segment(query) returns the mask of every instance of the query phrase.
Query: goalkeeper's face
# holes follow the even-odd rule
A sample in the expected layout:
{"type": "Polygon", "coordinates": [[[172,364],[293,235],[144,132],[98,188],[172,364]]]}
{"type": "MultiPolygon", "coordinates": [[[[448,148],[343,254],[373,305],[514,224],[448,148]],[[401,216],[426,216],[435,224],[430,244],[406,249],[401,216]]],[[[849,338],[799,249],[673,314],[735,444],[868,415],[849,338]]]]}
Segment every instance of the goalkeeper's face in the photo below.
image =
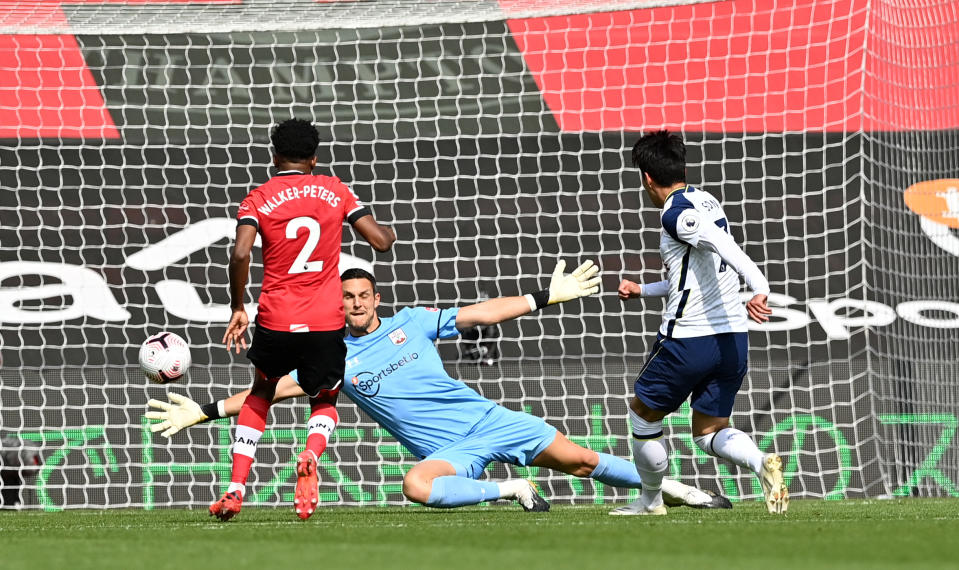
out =
{"type": "Polygon", "coordinates": [[[346,323],[352,335],[359,336],[371,332],[379,326],[379,321],[376,311],[380,303],[380,294],[374,291],[374,285],[367,279],[358,278],[342,281],[343,293],[343,306],[346,318],[346,323]]]}

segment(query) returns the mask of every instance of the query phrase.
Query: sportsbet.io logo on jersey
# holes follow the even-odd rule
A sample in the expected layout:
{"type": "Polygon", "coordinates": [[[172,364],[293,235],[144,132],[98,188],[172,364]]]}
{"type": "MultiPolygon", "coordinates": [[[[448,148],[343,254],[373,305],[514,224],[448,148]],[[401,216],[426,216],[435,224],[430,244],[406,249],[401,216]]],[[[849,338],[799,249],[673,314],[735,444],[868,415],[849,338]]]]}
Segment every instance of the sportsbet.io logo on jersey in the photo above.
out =
{"type": "Polygon", "coordinates": [[[405,366],[409,366],[419,358],[419,354],[415,352],[406,355],[376,373],[370,372],[361,372],[355,375],[351,379],[351,383],[358,393],[366,397],[371,398],[377,395],[380,389],[381,381],[399,369],[405,366]]]}

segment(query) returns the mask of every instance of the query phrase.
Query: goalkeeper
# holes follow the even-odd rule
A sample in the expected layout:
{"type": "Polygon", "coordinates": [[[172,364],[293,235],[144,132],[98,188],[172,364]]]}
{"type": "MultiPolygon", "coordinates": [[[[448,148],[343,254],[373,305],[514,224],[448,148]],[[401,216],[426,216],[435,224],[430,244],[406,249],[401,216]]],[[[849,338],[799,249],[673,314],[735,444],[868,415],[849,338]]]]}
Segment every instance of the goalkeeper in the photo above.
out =
{"type": "MultiPolygon", "coordinates": [[[[403,479],[403,493],[409,500],[433,507],[450,508],[500,499],[516,499],[526,511],[547,511],[549,506],[529,480],[516,479],[497,482],[477,480],[493,460],[514,465],[546,467],[579,477],[588,477],[616,487],[639,488],[642,483],[635,467],[627,460],[576,445],[540,418],[497,405],[447,374],[433,341],[453,337],[473,327],[504,322],[552,305],[599,292],[598,268],[588,260],[569,275],[564,274],[565,262],[558,262],[548,289],[523,296],[497,298],[460,308],[404,308],[391,318],[380,318],[376,311],[381,299],[373,275],[361,269],[349,269],[341,276],[347,328],[347,359],[343,392],[420,460],[403,479]]],[[[238,414],[245,396],[245,391],[220,402],[200,406],[182,395],[170,394],[171,403],[150,400],[149,405],[163,411],[146,413],[148,418],[164,420],[150,428],[168,437],[182,429],[207,420],[238,414]]],[[[673,481],[664,481],[663,492],[671,503],[703,507],[731,507],[728,500],[673,481]]],[[[274,401],[304,395],[292,376],[279,380],[274,401]]],[[[299,515],[312,514],[319,500],[315,480],[307,502],[294,505],[299,515]]]]}

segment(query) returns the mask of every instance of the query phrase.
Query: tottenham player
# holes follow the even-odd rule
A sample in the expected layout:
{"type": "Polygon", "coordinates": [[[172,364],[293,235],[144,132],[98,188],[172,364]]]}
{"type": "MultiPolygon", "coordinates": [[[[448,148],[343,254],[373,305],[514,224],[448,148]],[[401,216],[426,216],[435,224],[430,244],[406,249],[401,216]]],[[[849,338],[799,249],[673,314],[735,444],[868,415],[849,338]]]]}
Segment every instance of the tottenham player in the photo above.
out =
{"type": "MultiPolygon", "coordinates": [[[[385,428],[412,453],[422,459],[404,476],[403,493],[412,501],[434,507],[449,508],[499,499],[516,499],[525,510],[540,511],[549,508],[530,482],[520,479],[496,482],[476,480],[493,460],[523,466],[534,465],[554,469],[579,477],[589,477],[613,486],[632,488],[642,487],[636,468],[628,461],[576,445],[540,418],[497,405],[447,374],[433,341],[454,337],[471,327],[498,324],[550,305],[598,292],[598,269],[587,261],[570,275],[564,275],[562,261],[554,272],[548,289],[525,296],[498,298],[456,309],[404,308],[390,319],[377,316],[380,298],[373,275],[360,269],[349,269],[342,275],[343,303],[346,314],[348,358],[343,391],[374,420],[385,428]]],[[[148,417],[164,420],[150,428],[169,436],[188,426],[224,415],[235,415],[245,393],[201,407],[188,398],[170,393],[173,404],[151,400],[148,404],[164,411],[148,413],[148,417]]],[[[672,503],[709,508],[731,508],[728,500],[673,481],[663,481],[663,492],[672,503]]],[[[288,375],[279,382],[275,396],[276,400],[304,395],[302,388],[288,375]]]]}
{"type": "Polygon", "coordinates": [[[680,136],[662,130],[642,136],[632,149],[633,164],[639,169],[643,186],[652,204],[662,209],[660,249],[668,280],[642,285],[624,279],[617,290],[621,299],[651,296],[667,296],[663,322],[649,356],[635,383],[635,395],[629,403],[635,461],[645,485],[638,501],[610,512],[615,515],[666,515],[659,484],[668,466],[668,453],[662,442],[662,419],[691,397],[693,441],[705,452],[751,470],[759,477],[769,513],[784,513],[788,506],[788,492],[783,480],[781,459],[775,454],[763,454],[747,435],[728,424],[735,398],[747,370],[747,316],[758,323],[766,322],[771,311],[767,306],[768,282],[753,261],[741,250],[730,235],[723,209],[714,197],[685,183],[685,144],[680,136]],[[743,308],[739,295],[741,274],[754,295],[743,308]]]}
{"type": "Polygon", "coordinates": [[[236,239],[229,265],[232,316],[223,338],[227,350],[246,348],[245,332],[250,324],[244,304],[252,248],[258,232],[261,236],[264,273],[252,343],[247,355],[256,368],[253,385],[240,410],[235,432],[231,482],[224,496],[210,506],[210,514],[225,522],[240,512],[247,480],[279,378],[298,369],[300,385],[310,398],[311,411],[306,448],[298,457],[295,502],[299,517],[306,518],[313,512],[302,507],[318,501],[317,461],[338,418],[334,406],[342,381],[346,350],[343,338],[344,315],[341,300],[338,268],[344,219],[377,251],[387,251],[396,239],[392,230],[375,222],[370,210],[335,176],[313,175],[320,136],[309,121],[291,119],[276,125],[271,134],[277,174],[264,184],[252,190],[239,206],[236,239]]]}

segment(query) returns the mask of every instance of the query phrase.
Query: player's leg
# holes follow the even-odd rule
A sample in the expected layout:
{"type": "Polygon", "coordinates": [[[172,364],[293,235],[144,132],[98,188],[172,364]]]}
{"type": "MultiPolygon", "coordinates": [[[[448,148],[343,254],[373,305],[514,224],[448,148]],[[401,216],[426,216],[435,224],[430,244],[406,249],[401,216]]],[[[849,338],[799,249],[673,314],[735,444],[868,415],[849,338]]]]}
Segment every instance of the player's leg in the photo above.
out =
{"type": "Polygon", "coordinates": [[[335,406],[335,393],[332,398],[327,395],[322,398],[310,398],[311,415],[308,421],[306,448],[298,455],[296,464],[297,482],[294,495],[294,509],[298,517],[304,520],[308,519],[314,512],[318,505],[319,498],[318,483],[318,468],[319,460],[326,448],[330,437],[338,421],[338,416],[335,406]]]}
{"type": "Polygon", "coordinates": [[[780,515],[788,510],[788,490],[784,483],[781,458],[775,453],[763,454],[747,434],[729,425],[729,417],[714,417],[693,409],[692,420],[693,438],[698,447],[709,455],[725,459],[738,466],[749,469],[759,478],[763,490],[768,512],[780,515]]]}
{"type": "Polygon", "coordinates": [[[403,493],[410,501],[437,508],[452,508],[505,498],[498,482],[481,481],[457,474],[457,468],[447,461],[435,459],[428,459],[418,463],[407,472],[403,480],[403,493]]]}
{"type": "Polygon", "coordinates": [[[318,505],[318,462],[327,446],[328,441],[338,421],[335,405],[344,374],[346,351],[342,330],[300,333],[307,346],[297,370],[297,380],[304,392],[310,395],[311,416],[308,421],[306,447],[298,456],[296,465],[297,481],[294,496],[294,508],[298,517],[305,520],[311,516],[318,505]]]}
{"type": "Polygon", "coordinates": [[[230,485],[221,499],[211,505],[210,514],[225,521],[239,513],[245,493],[245,485],[254,460],[257,445],[265,430],[267,415],[274,395],[276,384],[275,379],[270,379],[257,368],[253,385],[240,411],[234,433],[233,456],[230,485]]]}
{"type": "Polygon", "coordinates": [[[761,483],[769,513],[784,513],[788,508],[788,492],[783,479],[781,458],[774,453],[764,454],[747,434],[729,425],[729,418],[733,409],[735,397],[746,374],[748,341],[746,333],[731,333],[715,336],[722,357],[723,365],[719,371],[719,376],[706,382],[694,390],[691,400],[693,438],[698,447],[710,455],[725,459],[756,474],[761,483]]]}
{"type": "MultiPolygon", "coordinates": [[[[642,488],[642,481],[634,464],[616,456],[587,449],[572,442],[564,435],[558,432],[553,442],[530,463],[535,466],[544,467],[579,477],[594,479],[608,485],[623,488],[642,488]]],[[[671,479],[663,479],[662,484],[663,501],[670,506],[690,506],[696,508],[731,508],[731,504],[727,498],[706,492],[671,479]]]]}
{"type": "MultiPolygon", "coordinates": [[[[433,507],[450,508],[500,499],[515,500],[527,511],[543,512],[549,510],[549,504],[540,496],[534,482],[523,479],[514,479],[503,481],[478,481],[487,466],[493,459],[493,445],[486,435],[489,431],[480,427],[475,436],[447,446],[427,457],[411,469],[404,478],[404,493],[410,500],[433,507]]],[[[555,431],[551,428],[550,439],[555,431]]]]}
{"type": "Polygon", "coordinates": [[[643,483],[643,488],[639,499],[632,504],[614,510],[609,514],[624,515],[665,514],[662,492],[663,479],[668,468],[668,451],[663,438],[663,418],[669,413],[679,408],[689,395],[692,390],[713,366],[712,359],[705,357],[696,343],[696,339],[673,339],[659,335],[651,348],[649,356],[635,383],[634,396],[630,401],[629,417],[631,429],[633,458],[643,483]]]}
{"type": "Polygon", "coordinates": [[[578,477],[591,478],[616,487],[631,488],[642,488],[642,482],[635,466],[629,462],[616,456],[587,449],[572,442],[564,435],[557,432],[553,441],[548,447],[533,459],[532,465],[552,469],[578,477]]]}
{"type": "Polygon", "coordinates": [[[663,480],[668,468],[668,451],[663,438],[662,420],[667,413],[651,408],[635,395],[630,401],[630,410],[629,414],[632,434],[632,448],[635,465],[643,482],[643,486],[640,497],[634,504],[613,511],[609,514],[640,514],[661,515],[666,514],[662,493],[663,480]]]}

